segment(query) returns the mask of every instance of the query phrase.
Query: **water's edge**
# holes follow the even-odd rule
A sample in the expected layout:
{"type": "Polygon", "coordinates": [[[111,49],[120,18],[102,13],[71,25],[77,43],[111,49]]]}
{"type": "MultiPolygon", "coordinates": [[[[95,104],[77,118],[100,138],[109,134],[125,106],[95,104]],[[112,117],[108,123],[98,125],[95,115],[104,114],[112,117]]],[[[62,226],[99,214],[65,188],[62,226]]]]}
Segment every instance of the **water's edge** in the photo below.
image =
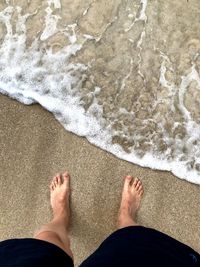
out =
{"type": "Polygon", "coordinates": [[[196,184],[200,184],[200,113],[199,109],[200,99],[200,41],[198,35],[200,19],[200,2],[196,0],[192,5],[161,1],[150,2],[146,0],[121,2],[117,0],[109,1],[82,1],[76,0],[73,4],[69,1],[52,0],[29,2],[25,3],[21,0],[13,7],[11,1],[7,0],[0,4],[0,92],[27,105],[38,103],[53,114],[66,130],[87,138],[89,142],[111,153],[121,159],[149,168],[170,171],[176,176],[196,184]]]}

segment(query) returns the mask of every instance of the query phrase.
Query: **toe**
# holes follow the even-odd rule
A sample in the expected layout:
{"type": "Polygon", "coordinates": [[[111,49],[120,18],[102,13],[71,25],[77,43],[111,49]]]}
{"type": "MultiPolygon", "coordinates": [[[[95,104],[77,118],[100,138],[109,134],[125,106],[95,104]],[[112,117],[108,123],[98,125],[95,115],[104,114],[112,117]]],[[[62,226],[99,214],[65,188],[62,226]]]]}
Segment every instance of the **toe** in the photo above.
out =
{"type": "Polygon", "coordinates": [[[138,192],[139,196],[142,196],[144,192],[143,188],[141,188],[138,192]]]}
{"type": "Polygon", "coordinates": [[[59,173],[55,175],[52,181],[52,182],[56,182],[57,178],[59,175],[59,173]]]}
{"type": "Polygon", "coordinates": [[[58,184],[59,183],[59,179],[61,179],[61,175],[59,174],[57,174],[55,178],[55,183],[58,184]]]}
{"type": "Polygon", "coordinates": [[[54,185],[55,187],[59,185],[60,181],[62,181],[61,176],[61,175],[59,172],[55,177],[54,181],[54,185]]]}
{"type": "Polygon", "coordinates": [[[67,173],[66,171],[63,175],[63,181],[64,179],[63,183],[68,187],[69,187],[70,180],[69,182],[70,178],[68,171],[67,173]]]}
{"type": "Polygon", "coordinates": [[[53,190],[56,188],[59,183],[59,179],[61,179],[59,172],[57,175],[56,174],[52,180],[51,184],[50,185],[50,189],[53,190]]]}
{"type": "Polygon", "coordinates": [[[60,185],[62,184],[62,181],[61,176],[57,176],[57,184],[60,185]]]}
{"type": "Polygon", "coordinates": [[[54,189],[57,187],[57,182],[55,180],[53,183],[54,189]]]}
{"type": "Polygon", "coordinates": [[[143,185],[141,180],[138,186],[138,191],[139,193],[145,191],[143,189],[143,185]]]}
{"type": "Polygon", "coordinates": [[[54,189],[54,187],[52,183],[51,182],[50,186],[49,186],[51,191],[55,190],[54,189]]]}
{"type": "Polygon", "coordinates": [[[52,187],[52,185],[53,187],[56,180],[56,176],[54,176],[51,182],[50,187],[51,189],[52,187]]]}
{"type": "Polygon", "coordinates": [[[139,190],[141,186],[141,182],[138,178],[138,182],[136,186],[136,190],[139,190]]]}
{"type": "Polygon", "coordinates": [[[69,177],[69,174],[66,170],[63,174],[63,176],[68,177],[69,177]]]}
{"type": "Polygon", "coordinates": [[[124,177],[125,178],[124,185],[124,190],[128,190],[130,185],[131,185],[131,183],[133,179],[133,177],[129,175],[124,177]]]}
{"type": "Polygon", "coordinates": [[[136,188],[139,181],[140,180],[136,177],[135,179],[134,177],[133,187],[136,188]]]}

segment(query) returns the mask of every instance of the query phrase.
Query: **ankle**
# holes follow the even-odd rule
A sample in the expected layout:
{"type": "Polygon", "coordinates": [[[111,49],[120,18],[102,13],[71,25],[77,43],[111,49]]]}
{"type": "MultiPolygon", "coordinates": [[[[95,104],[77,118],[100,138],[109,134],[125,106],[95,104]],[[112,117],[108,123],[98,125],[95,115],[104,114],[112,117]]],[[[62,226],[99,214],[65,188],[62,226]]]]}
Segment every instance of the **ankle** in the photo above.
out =
{"type": "Polygon", "coordinates": [[[54,223],[64,225],[67,227],[69,223],[69,216],[64,213],[60,214],[54,214],[52,221],[54,223]]]}
{"type": "Polygon", "coordinates": [[[123,208],[124,207],[121,207],[119,213],[117,224],[118,228],[122,228],[130,226],[137,225],[136,221],[135,221],[131,215],[131,213],[127,207],[123,208]]]}
{"type": "Polygon", "coordinates": [[[128,218],[119,218],[117,224],[117,229],[119,229],[131,226],[136,226],[138,225],[133,219],[129,217],[130,218],[126,217],[128,218]]]}
{"type": "Polygon", "coordinates": [[[135,212],[134,214],[131,210],[131,207],[128,205],[123,205],[122,207],[122,204],[119,210],[118,220],[119,218],[122,221],[127,221],[134,220],[135,216],[135,212]]]}

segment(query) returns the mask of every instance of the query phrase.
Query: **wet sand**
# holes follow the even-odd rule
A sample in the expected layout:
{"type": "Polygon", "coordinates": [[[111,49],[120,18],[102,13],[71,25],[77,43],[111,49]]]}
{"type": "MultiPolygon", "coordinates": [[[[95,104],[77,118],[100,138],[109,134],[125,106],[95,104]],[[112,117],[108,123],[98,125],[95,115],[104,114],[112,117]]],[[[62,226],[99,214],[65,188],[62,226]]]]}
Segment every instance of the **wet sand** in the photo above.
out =
{"type": "Polygon", "coordinates": [[[94,250],[108,234],[115,230],[115,225],[120,199],[124,175],[129,174],[140,177],[144,185],[145,192],[138,218],[138,222],[145,226],[155,228],[168,234],[192,247],[200,253],[200,230],[199,226],[200,216],[200,187],[177,178],[167,172],[155,171],[147,168],[143,168],[121,160],[106,152],[88,143],[86,139],[67,132],[55,119],[52,114],[45,110],[40,105],[25,106],[0,94],[0,166],[1,170],[0,189],[0,240],[19,237],[31,237],[41,224],[47,222],[51,217],[51,211],[49,203],[49,184],[53,176],[58,172],[69,171],[71,175],[72,191],[71,199],[72,215],[71,233],[72,241],[72,249],[74,253],[76,266],[94,250]]]}

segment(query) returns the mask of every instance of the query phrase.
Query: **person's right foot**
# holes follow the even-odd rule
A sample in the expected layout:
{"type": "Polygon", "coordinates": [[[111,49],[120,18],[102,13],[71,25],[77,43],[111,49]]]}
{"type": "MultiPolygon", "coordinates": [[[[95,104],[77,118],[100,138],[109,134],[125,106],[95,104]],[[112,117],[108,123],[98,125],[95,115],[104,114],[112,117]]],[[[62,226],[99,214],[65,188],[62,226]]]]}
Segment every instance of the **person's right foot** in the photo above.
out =
{"type": "Polygon", "coordinates": [[[135,221],[136,217],[136,213],[139,208],[142,196],[144,191],[143,190],[143,186],[141,181],[137,178],[133,178],[133,177],[129,175],[125,177],[124,185],[122,193],[122,198],[120,207],[119,211],[118,222],[118,228],[121,228],[133,225],[138,225],[135,221]]]}

